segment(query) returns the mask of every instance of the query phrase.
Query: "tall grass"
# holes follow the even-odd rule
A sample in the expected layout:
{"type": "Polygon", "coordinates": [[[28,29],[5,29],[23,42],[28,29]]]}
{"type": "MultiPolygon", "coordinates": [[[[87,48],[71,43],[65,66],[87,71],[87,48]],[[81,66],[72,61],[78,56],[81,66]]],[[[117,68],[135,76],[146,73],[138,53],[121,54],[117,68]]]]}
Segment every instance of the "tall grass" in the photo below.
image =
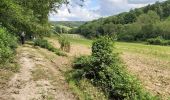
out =
{"type": "Polygon", "coordinates": [[[51,51],[60,56],[68,56],[66,54],[58,49],[53,47],[48,41],[44,39],[39,38],[35,40],[34,41],[34,46],[39,46],[43,48],[48,49],[50,51],[51,51]]]}
{"type": "Polygon", "coordinates": [[[65,38],[67,37],[61,36],[60,35],[59,40],[61,50],[65,51],[66,52],[70,52],[71,46],[69,39],[65,38]]]}

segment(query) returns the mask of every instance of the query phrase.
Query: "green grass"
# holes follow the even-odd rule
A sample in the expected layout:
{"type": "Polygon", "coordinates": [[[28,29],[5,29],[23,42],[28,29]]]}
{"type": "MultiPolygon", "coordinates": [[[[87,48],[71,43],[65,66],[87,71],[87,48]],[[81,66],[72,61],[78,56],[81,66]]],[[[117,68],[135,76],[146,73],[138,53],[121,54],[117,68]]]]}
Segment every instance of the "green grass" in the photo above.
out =
{"type": "MultiPolygon", "coordinates": [[[[116,42],[115,44],[117,51],[121,53],[123,52],[127,52],[141,54],[148,57],[152,57],[160,60],[170,61],[170,47],[166,46],[149,45],[147,45],[140,43],[134,43],[120,42],[116,42]]],[[[80,36],[77,39],[77,36],[74,37],[74,33],[73,36],[65,34],[64,36],[66,36],[71,42],[71,43],[75,44],[79,44],[87,46],[91,46],[92,42],[92,40],[87,39],[80,36]]]]}
{"type": "MultiPolygon", "coordinates": [[[[71,43],[76,44],[80,44],[88,46],[91,46],[92,42],[92,40],[87,39],[83,37],[76,34],[63,34],[63,36],[65,36],[71,43]]],[[[52,38],[57,39],[59,38],[56,36],[52,36],[52,38]]]]}
{"type": "Polygon", "coordinates": [[[102,91],[98,88],[93,86],[91,82],[85,78],[80,78],[79,73],[76,72],[78,71],[73,70],[71,71],[66,73],[67,80],[69,84],[69,86],[73,92],[78,98],[80,100],[108,100],[105,98],[107,98],[102,91]]]}
{"type": "Polygon", "coordinates": [[[170,47],[166,46],[160,46],[152,45],[148,45],[137,43],[132,43],[120,42],[116,42],[116,46],[117,50],[119,50],[121,52],[125,52],[136,53],[144,55],[150,57],[152,57],[162,60],[170,61],[170,47]]]}

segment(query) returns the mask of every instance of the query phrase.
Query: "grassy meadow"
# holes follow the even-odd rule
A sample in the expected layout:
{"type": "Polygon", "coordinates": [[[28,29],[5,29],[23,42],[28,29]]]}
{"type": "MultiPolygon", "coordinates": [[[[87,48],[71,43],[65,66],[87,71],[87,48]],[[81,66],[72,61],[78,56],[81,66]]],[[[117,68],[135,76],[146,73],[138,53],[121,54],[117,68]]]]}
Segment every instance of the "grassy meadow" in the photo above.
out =
{"type": "MultiPolygon", "coordinates": [[[[151,45],[147,45],[143,43],[144,44],[140,43],[136,43],[120,42],[116,42],[115,44],[117,51],[121,53],[125,52],[134,53],[140,54],[151,57],[162,60],[169,61],[170,61],[170,47],[168,46],[163,46],[151,45]]],[[[65,38],[66,36],[70,42],[74,44],[81,44],[87,46],[89,46],[90,47],[92,43],[92,40],[87,39],[81,36],[73,34],[73,35],[68,34],[64,34],[65,38]]]]}

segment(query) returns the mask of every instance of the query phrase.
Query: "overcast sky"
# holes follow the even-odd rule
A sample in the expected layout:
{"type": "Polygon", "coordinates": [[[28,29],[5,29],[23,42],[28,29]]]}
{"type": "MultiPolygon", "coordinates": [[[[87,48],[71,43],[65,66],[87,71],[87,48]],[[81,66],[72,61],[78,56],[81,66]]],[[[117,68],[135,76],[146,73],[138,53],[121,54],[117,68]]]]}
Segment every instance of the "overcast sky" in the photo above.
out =
{"type": "Polygon", "coordinates": [[[52,21],[89,21],[102,17],[106,17],[108,16],[117,14],[122,12],[129,11],[131,9],[137,8],[145,6],[149,4],[156,3],[154,2],[159,1],[161,2],[166,0],[85,0],[85,2],[83,3],[84,6],[82,7],[77,5],[83,4],[82,3],[77,0],[70,0],[71,2],[71,3],[67,8],[64,4],[58,11],[58,13],[51,13],[49,17],[49,20],[52,21]],[[71,13],[69,13],[68,8],[70,9],[71,13]]]}

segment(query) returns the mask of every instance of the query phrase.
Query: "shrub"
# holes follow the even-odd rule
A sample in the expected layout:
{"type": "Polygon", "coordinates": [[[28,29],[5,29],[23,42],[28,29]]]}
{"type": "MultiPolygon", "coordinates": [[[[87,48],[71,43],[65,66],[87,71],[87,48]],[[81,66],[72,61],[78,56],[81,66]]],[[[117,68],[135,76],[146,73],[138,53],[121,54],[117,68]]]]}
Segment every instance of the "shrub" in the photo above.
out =
{"type": "Polygon", "coordinates": [[[87,68],[87,67],[91,66],[92,63],[91,56],[83,56],[76,58],[74,62],[74,68],[77,69],[81,69],[85,67],[87,68]]]}
{"type": "Polygon", "coordinates": [[[149,44],[156,45],[170,45],[170,40],[166,40],[161,37],[156,37],[158,38],[152,38],[147,40],[148,45],[149,44]]]}
{"type": "Polygon", "coordinates": [[[17,38],[15,37],[11,34],[4,28],[0,27],[0,64],[4,64],[12,60],[14,53],[15,55],[15,50],[17,46],[17,38]]]}
{"type": "Polygon", "coordinates": [[[61,48],[63,51],[70,52],[70,43],[66,37],[62,36],[59,37],[59,42],[61,46],[61,48]]]}
{"type": "Polygon", "coordinates": [[[113,52],[113,42],[107,37],[102,37],[93,42],[92,51],[92,55],[88,57],[83,57],[77,58],[75,63],[75,67],[80,69],[80,67],[82,71],[78,71],[83,75],[79,75],[82,76],[84,75],[87,79],[90,79],[93,84],[99,87],[108,95],[109,99],[118,100],[156,100],[157,98],[144,91],[140,83],[136,78],[129,74],[128,73],[123,63],[120,61],[117,53],[113,52]]]}
{"type": "Polygon", "coordinates": [[[67,56],[67,55],[58,49],[53,47],[48,41],[44,39],[39,38],[35,40],[34,41],[34,46],[39,46],[43,48],[48,49],[48,50],[53,52],[57,55],[62,56],[67,56]]]}

